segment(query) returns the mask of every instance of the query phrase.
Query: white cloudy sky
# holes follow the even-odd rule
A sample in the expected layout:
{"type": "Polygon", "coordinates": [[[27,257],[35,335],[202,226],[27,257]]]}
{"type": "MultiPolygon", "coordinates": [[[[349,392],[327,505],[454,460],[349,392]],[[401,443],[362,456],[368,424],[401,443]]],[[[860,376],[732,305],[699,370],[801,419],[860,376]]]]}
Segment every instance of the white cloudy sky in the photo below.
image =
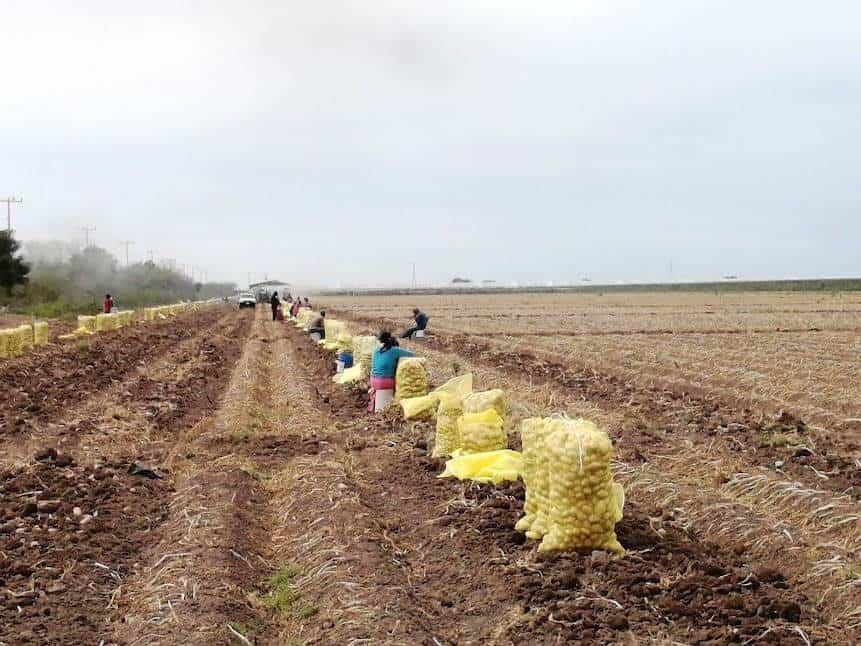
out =
{"type": "Polygon", "coordinates": [[[308,284],[387,284],[409,282],[413,260],[421,283],[449,281],[455,275],[502,281],[653,280],[681,278],[861,275],[861,37],[861,4],[848,0],[595,0],[469,1],[220,0],[175,2],[0,0],[3,32],[0,42],[0,192],[24,195],[13,225],[23,239],[83,238],[82,226],[96,226],[95,241],[117,252],[119,239],[134,239],[133,256],[144,257],[146,250],[208,269],[210,278],[274,277],[308,284]]]}

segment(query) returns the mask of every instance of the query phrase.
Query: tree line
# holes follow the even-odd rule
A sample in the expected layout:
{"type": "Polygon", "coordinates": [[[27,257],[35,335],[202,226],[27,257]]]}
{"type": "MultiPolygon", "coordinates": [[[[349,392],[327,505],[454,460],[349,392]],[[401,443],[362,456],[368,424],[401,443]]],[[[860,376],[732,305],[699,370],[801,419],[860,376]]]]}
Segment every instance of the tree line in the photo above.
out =
{"type": "Polygon", "coordinates": [[[59,317],[99,311],[104,294],[111,293],[118,308],[126,309],[164,304],[186,300],[198,300],[233,295],[236,286],[232,283],[196,283],[177,270],[159,266],[152,262],[140,262],[121,267],[116,257],[103,248],[92,246],[82,249],[73,249],[61,242],[33,243],[24,246],[8,232],[0,232],[0,306],[12,312],[45,317],[59,317]]]}

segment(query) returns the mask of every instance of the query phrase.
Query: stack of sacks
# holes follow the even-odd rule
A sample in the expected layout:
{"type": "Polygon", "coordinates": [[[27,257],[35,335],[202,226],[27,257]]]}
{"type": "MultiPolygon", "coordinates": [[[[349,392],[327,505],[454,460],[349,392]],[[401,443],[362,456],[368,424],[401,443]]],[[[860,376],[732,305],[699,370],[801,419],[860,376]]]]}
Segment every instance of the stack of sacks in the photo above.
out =
{"type": "Polygon", "coordinates": [[[143,309],[143,321],[148,322],[155,320],[155,313],[154,308],[149,307],[143,309]]]}
{"type": "Polygon", "coordinates": [[[405,419],[431,419],[436,416],[438,406],[443,399],[455,399],[459,406],[461,399],[472,392],[472,373],[453,378],[424,396],[409,398],[401,398],[400,402],[404,412],[405,419]]]}
{"type": "Polygon", "coordinates": [[[34,337],[34,345],[39,346],[47,345],[49,341],[49,327],[47,322],[42,321],[33,323],[34,337]]]}
{"type": "Polygon", "coordinates": [[[346,331],[346,327],[343,321],[331,319],[324,319],[324,324],[325,338],[322,344],[325,350],[336,350],[337,346],[337,338],[346,331]]]}
{"type": "Polygon", "coordinates": [[[614,482],[610,470],[613,447],[606,433],[588,420],[550,419],[542,423],[532,422],[528,425],[524,451],[532,454],[531,459],[525,456],[524,475],[529,503],[525,508],[526,515],[516,526],[533,538],[544,536],[538,551],[552,551],[604,549],[616,553],[624,553],[615,533],[615,525],[622,517],[624,494],[621,486],[614,482]]]}
{"type": "Polygon", "coordinates": [[[397,399],[404,399],[426,395],[428,391],[428,377],[424,358],[412,357],[399,359],[395,377],[396,386],[395,386],[397,399]]]}
{"type": "Polygon", "coordinates": [[[507,448],[507,435],[504,429],[504,420],[492,407],[478,413],[464,412],[457,422],[459,447],[464,453],[474,453],[498,450],[507,448]]]}

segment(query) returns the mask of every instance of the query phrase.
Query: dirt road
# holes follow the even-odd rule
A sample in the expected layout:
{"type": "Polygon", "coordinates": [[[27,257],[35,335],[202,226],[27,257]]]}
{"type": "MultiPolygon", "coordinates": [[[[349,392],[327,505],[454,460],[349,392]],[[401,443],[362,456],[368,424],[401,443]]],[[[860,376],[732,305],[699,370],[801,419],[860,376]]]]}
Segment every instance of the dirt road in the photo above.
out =
{"type": "MultiPolygon", "coordinates": [[[[618,534],[629,553],[621,560],[600,553],[544,558],[512,528],[523,507],[521,486],[490,487],[437,479],[443,463],[429,457],[429,424],[405,422],[396,415],[368,416],[363,391],[332,385],[333,359],[291,326],[268,321],[265,314],[215,308],[193,319],[189,317],[94,338],[88,347],[51,348],[23,363],[0,368],[3,381],[0,480],[0,644],[39,643],[429,644],[608,643],[849,643],[858,628],[858,614],[830,612],[831,603],[856,601],[855,588],[821,597],[786,559],[762,551],[749,536],[701,532],[703,519],[686,509],[680,494],[707,500],[684,480],[672,491],[660,490],[661,481],[625,446],[621,474],[640,495],[631,495],[618,534]]],[[[467,348],[428,348],[442,366],[473,361],[467,348]]],[[[526,382],[518,395],[526,401],[534,394],[526,382]]],[[[768,519],[747,515],[752,526],[768,519]]]]}

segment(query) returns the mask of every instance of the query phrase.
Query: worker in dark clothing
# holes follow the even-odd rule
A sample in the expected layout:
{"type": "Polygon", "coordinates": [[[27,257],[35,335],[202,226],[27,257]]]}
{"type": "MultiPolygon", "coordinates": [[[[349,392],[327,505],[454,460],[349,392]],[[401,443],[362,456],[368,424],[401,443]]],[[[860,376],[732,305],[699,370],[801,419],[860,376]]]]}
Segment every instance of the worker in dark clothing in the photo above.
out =
{"type": "Polygon", "coordinates": [[[110,294],[106,294],[103,303],[103,313],[107,314],[111,313],[114,305],[113,300],[110,294]]]}
{"type": "Polygon", "coordinates": [[[413,308],[413,316],[414,322],[412,326],[405,331],[400,337],[404,339],[410,339],[417,331],[426,329],[429,317],[417,308],[413,308]]]}
{"type": "Polygon", "coordinates": [[[308,329],[309,334],[319,334],[321,339],[325,339],[325,329],[324,322],[326,314],[325,310],[321,310],[320,314],[312,321],[308,329]]]}
{"type": "Polygon", "coordinates": [[[278,291],[274,291],[270,299],[270,303],[272,310],[272,320],[275,321],[277,320],[277,312],[280,305],[280,301],[278,297],[278,291]]]}

